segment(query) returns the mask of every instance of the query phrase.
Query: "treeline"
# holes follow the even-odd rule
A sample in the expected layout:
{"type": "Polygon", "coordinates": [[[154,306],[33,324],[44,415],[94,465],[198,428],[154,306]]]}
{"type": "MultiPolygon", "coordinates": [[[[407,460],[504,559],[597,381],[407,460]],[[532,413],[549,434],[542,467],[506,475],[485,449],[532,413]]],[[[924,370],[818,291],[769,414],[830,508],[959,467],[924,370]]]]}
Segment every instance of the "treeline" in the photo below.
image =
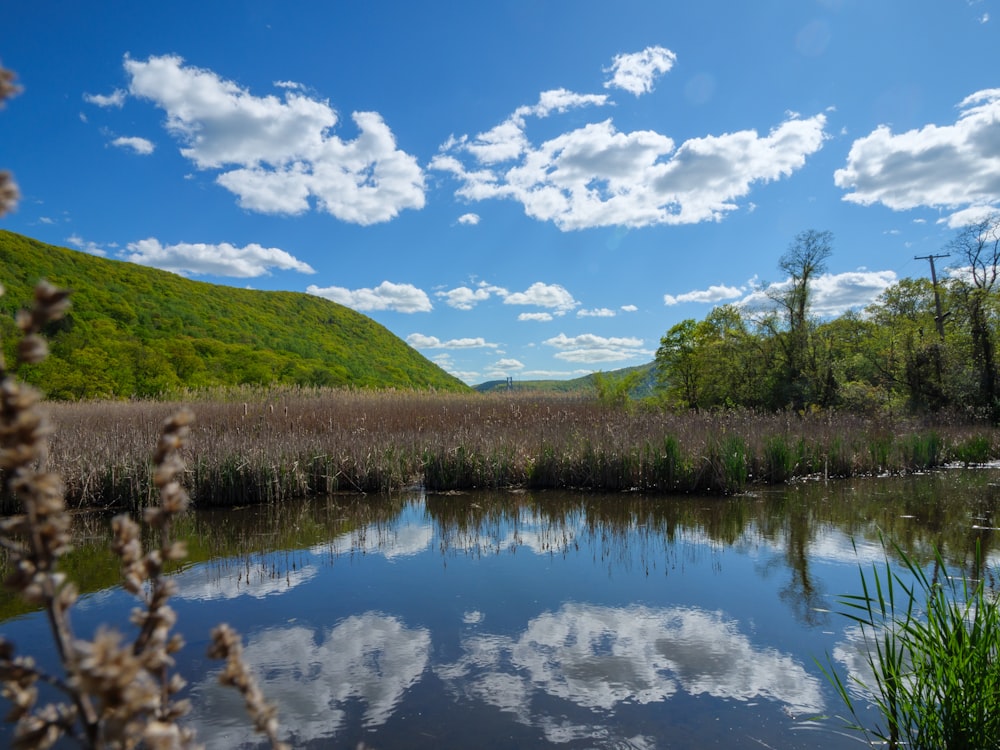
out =
{"type": "Polygon", "coordinates": [[[905,278],[884,291],[876,301],[860,312],[849,312],[833,320],[821,320],[812,314],[813,282],[825,269],[834,242],[831,232],[810,230],[799,233],[777,264],[788,280],[764,290],[770,302],[756,310],[730,305],[717,307],[703,320],[686,319],[669,329],[662,339],[655,359],[659,398],[674,408],[706,409],[732,407],[772,410],[842,409],[860,413],[961,411],[975,417],[1000,422],[1000,386],[996,348],[1000,311],[997,282],[1000,271],[1000,213],[961,229],[942,251],[949,256],[949,272],[935,280],[905,278]]]}

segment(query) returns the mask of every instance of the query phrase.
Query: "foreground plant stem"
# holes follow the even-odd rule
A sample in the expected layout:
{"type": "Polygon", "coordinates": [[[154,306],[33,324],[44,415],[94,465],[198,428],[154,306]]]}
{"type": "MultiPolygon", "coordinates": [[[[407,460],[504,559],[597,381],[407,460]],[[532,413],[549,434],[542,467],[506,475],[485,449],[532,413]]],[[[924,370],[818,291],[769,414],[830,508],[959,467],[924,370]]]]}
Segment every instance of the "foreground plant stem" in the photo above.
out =
{"type": "MultiPolygon", "coordinates": [[[[145,510],[144,521],[158,533],[158,546],[144,553],[138,525],[125,514],[113,519],[113,551],[120,557],[125,588],[141,601],[130,617],[138,631],[131,644],[117,631],[102,625],[92,640],[76,638],[70,622],[70,609],[77,599],[77,588],[58,571],[58,561],[70,548],[70,521],[59,476],[45,470],[49,426],[40,406],[41,394],[17,381],[0,355],[0,463],[6,491],[20,502],[24,513],[0,521],[0,544],[9,552],[13,569],[6,585],[46,612],[64,678],[38,668],[30,657],[16,655],[14,645],[0,638],[0,692],[13,706],[7,718],[15,723],[14,748],[48,748],[67,735],[84,747],[122,749],[144,747],[166,750],[197,748],[194,731],[179,722],[190,711],[189,701],[175,699],[187,683],[171,669],[184,640],[172,630],[177,618],[169,602],[177,586],[166,574],[166,566],[187,556],[184,544],[171,541],[171,523],[188,508],[189,498],[180,481],[185,467],[181,457],[194,416],[185,410],[165,420],[154,456],[154,479],[161,503],[145,510]],[[40,683],[53,687],[67,702],[38,705],[40,683]]],[[[240,639],[228,626],[219,626],[212,651],[227,661],[221,682],[235,686],[244,694],[256,731],[266,735],[274,748],[286,748],[278,739],[277,709],[267,703],[242,659],[240,639]]],[[[34,364],[45,358],[48,348],[39,334],[45,325],[60,318],[68,307],[68,293],[43,282],[37,286],[33,311],[17,316],[23,336],[17,348],[17,364],[34,364]]]]}

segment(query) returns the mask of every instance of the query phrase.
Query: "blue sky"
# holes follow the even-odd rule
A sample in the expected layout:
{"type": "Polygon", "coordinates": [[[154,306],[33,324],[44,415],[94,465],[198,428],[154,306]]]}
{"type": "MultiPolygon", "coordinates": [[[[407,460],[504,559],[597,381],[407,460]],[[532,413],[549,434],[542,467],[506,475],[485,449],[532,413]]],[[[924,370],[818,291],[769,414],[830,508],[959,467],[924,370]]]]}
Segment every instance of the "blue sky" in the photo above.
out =
{"type": "Polygon", "coordinates": [[[24,91],[0,112],[0,167],[14,171],[23,199],[0,226],[50,243],[158,267],[214,283],[317,294],[370,316],[469,384],[497,378],[565,378],[649,362],[668,327],[727,302],[751,305],[766,285],[779,282],[778,259],[801,230],[830,230],[834,252],[815,290],[816,312],[829,315],[867,303],[898,278],[929,275],[928,254],[939,253],[963,223],[1000,206],[1000,0],[625,0],[614,4],[589,0],[471,2],[58,2],[39,0],[3,9],[0,62],[17,72],[24,91]]]}

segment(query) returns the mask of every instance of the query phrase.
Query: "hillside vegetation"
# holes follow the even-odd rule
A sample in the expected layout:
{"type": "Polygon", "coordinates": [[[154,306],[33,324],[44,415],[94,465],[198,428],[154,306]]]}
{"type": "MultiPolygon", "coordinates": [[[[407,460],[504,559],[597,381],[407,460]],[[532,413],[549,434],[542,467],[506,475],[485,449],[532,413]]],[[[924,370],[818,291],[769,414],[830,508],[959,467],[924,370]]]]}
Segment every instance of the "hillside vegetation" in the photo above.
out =
{"type": "Polygon", "coordinates": [[[72,291],[72,307],[67,317],[46,331],[52,353],[45,362],[22,371],[26,380],[42,386],[50,398],[154,397],[182,390],[224,386],[286,384],[341,387],[467,390],[466,386],[370,318],[328,300],[302,293],[249,290],[193,281],[171,273],[49,245],[6,231],[0,231],[0,282],[7,292],[0,298],[0,328],[6,357],[11,358],[16,310],[29,305],[35,283],[42,278],[72,291]]]}

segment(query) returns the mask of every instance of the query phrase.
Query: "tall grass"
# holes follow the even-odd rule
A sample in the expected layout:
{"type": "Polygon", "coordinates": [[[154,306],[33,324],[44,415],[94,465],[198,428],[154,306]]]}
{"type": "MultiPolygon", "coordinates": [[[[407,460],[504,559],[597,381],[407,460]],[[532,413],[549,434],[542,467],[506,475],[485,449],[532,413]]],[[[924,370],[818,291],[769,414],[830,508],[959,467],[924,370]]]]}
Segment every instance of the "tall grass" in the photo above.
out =
{"type": "MultiPolygon", "coordinates": [[[[875,422],[848,414],[673,413],[650,409],[626,410],[591,399],[558,395],[492,394],[455,394],[399,391],[373,392],[296,388],[246,389],[189,395],[199,414],[199,430],[192,438],[188,484],[199,507],[274,502],[341,491],[379,493],[414,486],[435,490],[514,487],[681,493],[690,492],[735,493],[755,484],[781,483],[802,476],[838,477],[910,472],[953,461],[980,462],[993,453],[992,435],[981,427],[957,422],[929,424],[902,419],[875,422]]],[[[49,403],[47,408],[60,429],[52,442],[51,459],[65,478],[68,502],[77,506],[141,507],[152,499],[148,459],[141,447],[155,441],[155,426],[182,404],[174,401],[49,403]]]]}
{"type": "Polygon", "coordinates": [[[861,570],[862,594],[843,597],[844,614],[861,629],[870,680],[856,676],[846,684],[834,670],[826,672],[850,713],[849,726],[867,737],[885,743],[888,748],[1000,748],[1000,644],[1000,604],[995,593],[988,590],[983,579],[951,578],[939,551],[930,575],[896,546],[894,550],[900,561],[895,570],[887,559],[882,573],[875,566],[870,575],[861,570]],[[860,701],[872,701],[880,716],[874,723],[866,722],[860,701]]]}

